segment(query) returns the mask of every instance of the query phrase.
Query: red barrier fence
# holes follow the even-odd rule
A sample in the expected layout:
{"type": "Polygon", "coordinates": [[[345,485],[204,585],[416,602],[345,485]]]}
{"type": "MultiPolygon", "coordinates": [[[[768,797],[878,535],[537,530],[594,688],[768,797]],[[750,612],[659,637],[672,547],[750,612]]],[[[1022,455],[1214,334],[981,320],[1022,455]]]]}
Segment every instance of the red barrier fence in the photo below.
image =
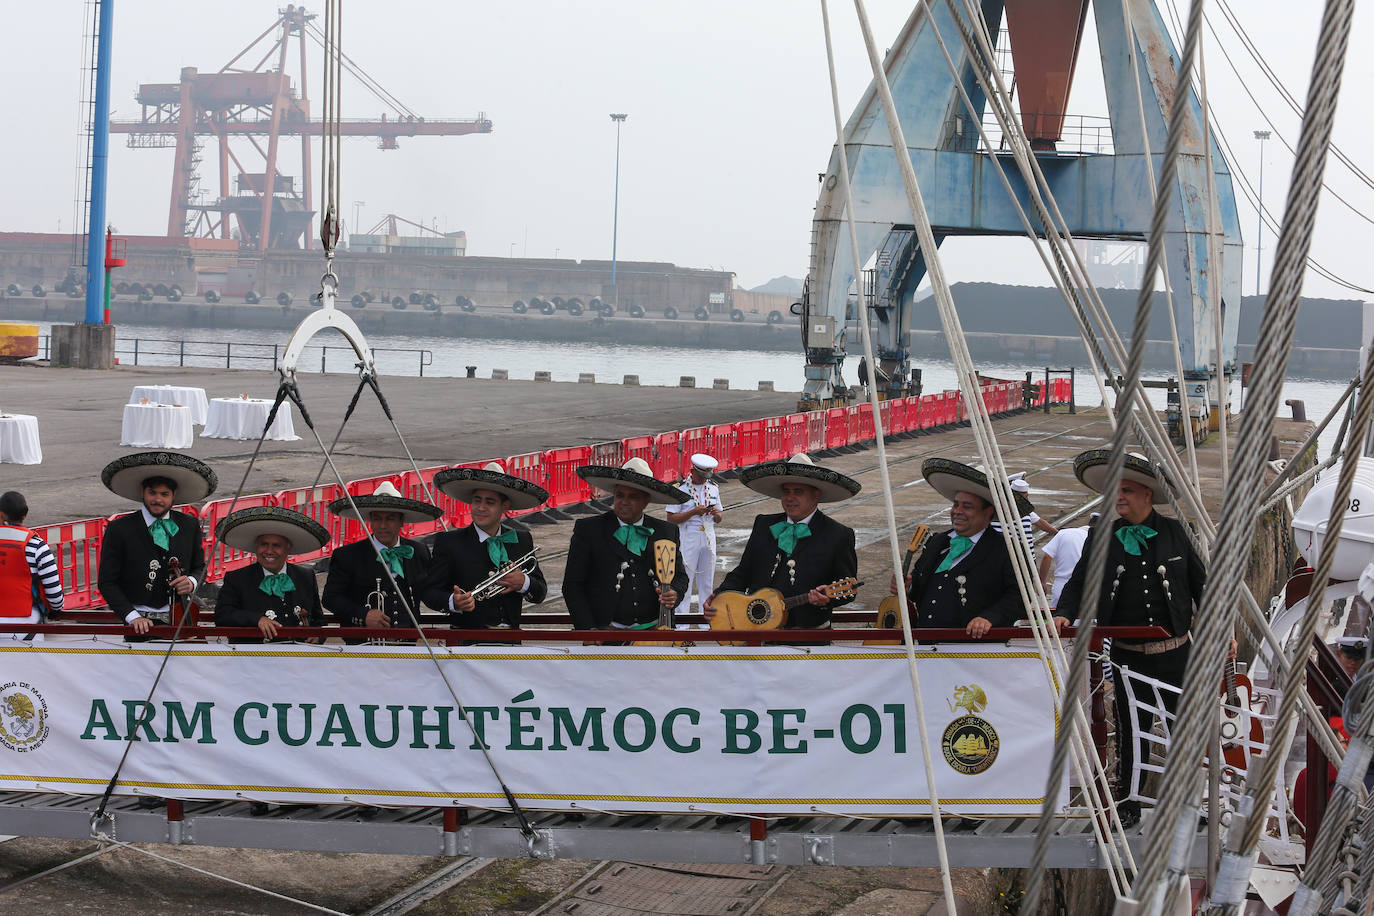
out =
{"type": "MultiPolygon", "coordinates": [[[[658,479],[671,482],[684,476],[690,455],[701,451],[715,456],[722,471],[872,440],[876,433],[871,406],[867,404],[681,430],[514,456],[502,461],[506,472],[549,489],[548,508],[558,508],[585,502],[597,493],[576,474],[576,468],[589,464],[618,466],[631,457],[644,458],[658,479]]],[[[67,609],[78,610],[104,606],[97,589],[99,552],[107,521],[100,518],[36,528],[50,545],[61,571],[67,609]]],[[[305,562],[327,556],[338,546],[363,538],[367,529],[357,521],[331,515],[326,507],[345,493],[337,484],[239,497],[234,508],[276,505],[300,511],[327,527],[332,542],[320,551],[292,557],[305,562]]],[[[950,425],[964,416],[960,394],[956,390],[886,401],[878,405],[885,434],[892,435],[950,425]]],[[[387,481],[409,498],[433,501],[442,508],[449,527],[461,527],[472,521],[469,507],[432,489],[432,479],[442,466],[349,482],[347,492],[355,496],[369,495],[387,481]]],[[[227,571],[250,563],[253,555],[228,548],[215,540],[215,531],[233,500],[223,499],[178,509],[200,518],[207,560],[206,581],[219,581],[227,571]]],[[[1022,382],[993,380],[981,387],[988,412],[999,415],[1023,406],[1022,382]]],[[[1072,396],[1069,379],[1056,378],[1044,385],[1034,403],[1068,403],[1072,396]]],[[[407,526],[406,535],[416,537],[443,530],[442,521],[407,526]]],[[[457,466],[483,467],[487,460],[457,466]]]]}
{"type": "Polygon", "coordinates": [[[103,535],[108,522],[104,517],[82,521],[45,526],[32,529],[49,545],[59,569],[64,593],[64,609],[75,610],[104,606],[104,602],[97,589],[97,572],[103,535]]]}
{"type": "Polygon", "coordinates": [[[591,463],[593,448],[589,446],[572,448],[553,449],[544,454],[544,463],[548,478],[546,487],[551,495],[547,505],[553,509],[584,502],[591,498],[591,487],[575,473],[577,468],[591,463]]]}

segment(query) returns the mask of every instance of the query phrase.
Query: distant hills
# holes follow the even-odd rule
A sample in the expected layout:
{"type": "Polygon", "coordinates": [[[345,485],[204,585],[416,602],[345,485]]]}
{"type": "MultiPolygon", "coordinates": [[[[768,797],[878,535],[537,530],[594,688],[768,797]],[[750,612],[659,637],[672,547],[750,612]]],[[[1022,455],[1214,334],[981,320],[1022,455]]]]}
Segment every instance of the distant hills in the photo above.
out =
{"type": "Polygon", "coordinates": [[[778,276],[764,284],[748,291],[758,293],[769,293],[793,296],[800,296],[803,288],[803,280],[786,276],[778,276]]]}

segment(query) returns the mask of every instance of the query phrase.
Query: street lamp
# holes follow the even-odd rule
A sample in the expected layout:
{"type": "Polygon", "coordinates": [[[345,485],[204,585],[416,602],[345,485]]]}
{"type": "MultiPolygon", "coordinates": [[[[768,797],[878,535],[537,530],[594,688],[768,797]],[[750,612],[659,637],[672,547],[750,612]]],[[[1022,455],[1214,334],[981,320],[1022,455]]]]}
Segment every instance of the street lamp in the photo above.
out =
{"type": "Polygon", "coordinates": [[[612,294],[613,304],[617,311],[619,310],[617,279],[617,247],[618,225],[618,185],[621,125],[626,119],[628,115],[624,113],[611,113],[610,117],[616,126],[616,149],[613,224],[612,281],[612,294]]]}
{"type": "Polygon", "coordinates": [[[1272,132],[1265,130],[1254,130],[1253,135],[1260,145],[1260,155],[1258,189],[1258,200],[1257,217],[1258,217],[1256,267],[1256,296],[1260,296],[1261,272],[1261,264],[1263,217],[1263,175],[1264,167],[1263,150],[1264,142],[1270,138],[1272,132]]]}
{"type": "Polygon", "coordinates": [[[353,201],[353,207],[354,211],[353,230],[354,233],[361,233],[360,222],[360,208],[366,205],[366,203],[362,201],[353,201]]]}

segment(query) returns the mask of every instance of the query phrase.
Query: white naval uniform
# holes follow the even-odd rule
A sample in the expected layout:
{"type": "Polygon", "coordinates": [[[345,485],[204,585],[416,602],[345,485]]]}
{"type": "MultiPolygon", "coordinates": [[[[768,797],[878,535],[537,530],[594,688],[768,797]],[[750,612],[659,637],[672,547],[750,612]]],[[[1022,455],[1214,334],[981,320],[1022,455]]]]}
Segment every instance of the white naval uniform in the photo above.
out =
{"type": "MultiPolygon", "coordinates": [[[[689,584],[681,605],[683,609],[690,607],[694,590],[702,607],[713,591],[716,550],[714,517],[707,514],[693,517],[679,524],[680,534],[680,560],[689,575],[689,584]]],[[[710,504],[723,512],[723,508],[718,486],[710,480],[703,484],[696,484],[689,478],[678,484],[678,489],[690,496],[688,501],[676,506],[669,507],[668,511],[679,513],[688,511],[699,506],[710,504]]]]}

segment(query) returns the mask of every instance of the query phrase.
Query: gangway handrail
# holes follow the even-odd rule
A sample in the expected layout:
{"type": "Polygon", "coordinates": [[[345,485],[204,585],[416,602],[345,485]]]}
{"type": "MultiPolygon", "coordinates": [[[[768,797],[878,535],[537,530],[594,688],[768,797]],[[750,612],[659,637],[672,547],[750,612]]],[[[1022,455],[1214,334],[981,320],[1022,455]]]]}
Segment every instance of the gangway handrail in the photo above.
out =
{"type": "MultiPolygon", "coordinates": [[[[863,640],[902,640],[902,629],[866,628],[749,630],[634,630],[618,629],[596,630],[468,629],[427,627],[422,630],[430,641],[489,642],[505,644],[513,642],[705,642],[732,641],[757,646],[772,642],[781,644],[863,640]]],[[[385,628],[322,626],[282,628],[289,635],[277,638],[277,642],[299,642],[313,637],[403,640],[419,638],[415,628],[385,628]]],[[[974,643],[985,644],[1034,638],[1031,627],[996,627],[980,638],[971,637],[961,628],[917,629],[922,643],[974,643]]],[[[105,635],[129,635],[130,627],[122,624],[72,624],[0,624],[0,634],[105,635]]],[[[262,632],[255,627],[199,626],[181,629],[181,642],[212,637],[263,639],[262,632]]],[[[1158,626],[1094,627],[1095,637],[1150,640],[1170,637],[1168,631],[1158,626]]],[[[177,634],[177,626],[153,626],[144,635],[150,640],[165,640],[177,634]]],[[[1066,627],[1060,636],[1072,639],[1077,628],[1066,627]]]]}

